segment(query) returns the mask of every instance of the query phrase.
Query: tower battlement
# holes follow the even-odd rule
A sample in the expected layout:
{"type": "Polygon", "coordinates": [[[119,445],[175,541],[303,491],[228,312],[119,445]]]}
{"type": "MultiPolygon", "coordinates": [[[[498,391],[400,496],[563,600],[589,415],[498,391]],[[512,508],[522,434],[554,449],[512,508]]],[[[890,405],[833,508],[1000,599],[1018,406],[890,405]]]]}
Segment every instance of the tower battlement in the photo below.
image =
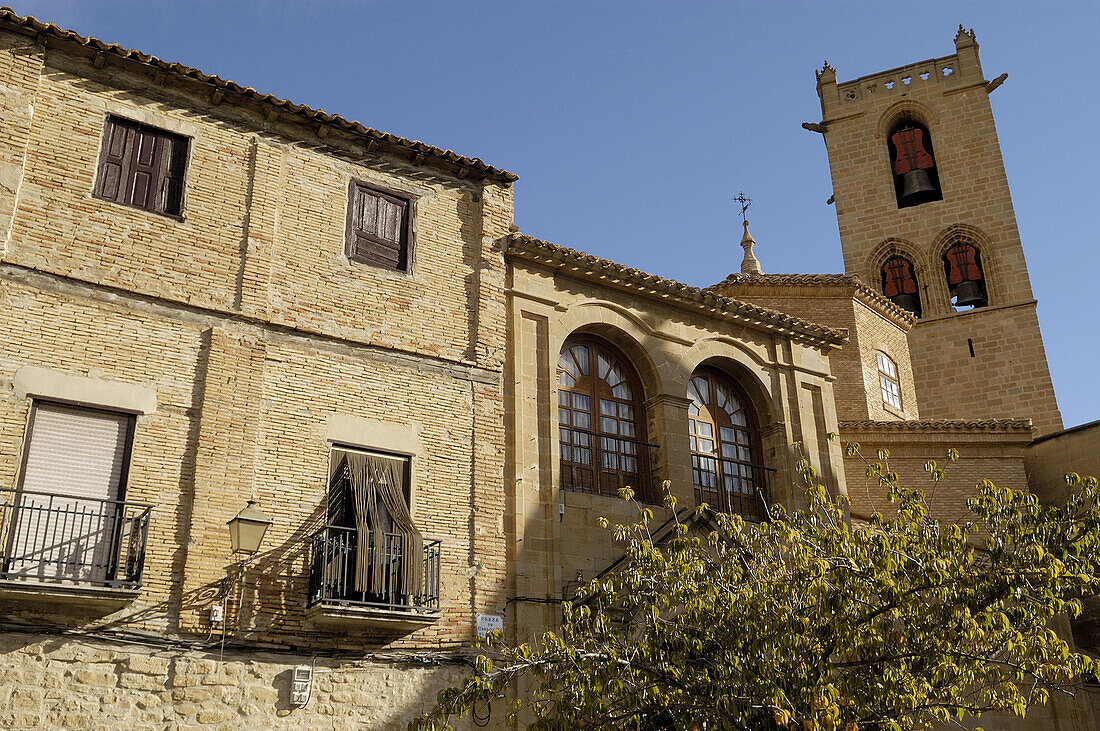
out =
{"type": "Polygon", "coordinates": [[[824,123],[859,112],[868,107],[896,101],[914,93],[923,95],[935,91],[946,93],[958,91],[971,86],[988,84],[982,71],[978,52],[979,48],[972,31],[965,31],[961,28],[955,39],[956,54],[910,64],[843,82],[837,82],[836,70],[827,63],[817,73],[817,89],[821,104],[824,123]]]}

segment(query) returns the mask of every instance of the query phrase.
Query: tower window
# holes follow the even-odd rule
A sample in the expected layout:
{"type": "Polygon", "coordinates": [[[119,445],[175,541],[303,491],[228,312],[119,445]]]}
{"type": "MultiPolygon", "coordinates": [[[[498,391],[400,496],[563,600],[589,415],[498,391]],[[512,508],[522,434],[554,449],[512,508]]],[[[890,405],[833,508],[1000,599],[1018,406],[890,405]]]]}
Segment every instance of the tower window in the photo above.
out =
{"type": "Polygon", "coordinates": [[[882,281],[882,290],[886,297],[902,308],[911,312],[919,318],[921,314],[921,305],[918,285],[913,265],[909,260],[899,256],[893,256],[886,261],[881,269],[882,281]]]}
{"type": "Polygon", "coordinates": [[[903,409],[900,393],[900,383],[894,361],[885,354],[880,352],[877,357],[881,391],[884,405],[888,405],[899,410],[903,409]]]}
{"type": "Polygon", "coordinates": [[[987,306],[988,299],[981,262],[980,251],[965,240],[952,245],[945,253],[943,259],[952,304],[956,311],[987,306]]]}
{"type": "Polygon", "coordinates": [[[888,141],[895,191],[899,208],[914,206],[930,201],[943,200],[930,136],[927,129],[923,125],[910,121],[904,121],[895,127],[889,136],[888,141]]]}

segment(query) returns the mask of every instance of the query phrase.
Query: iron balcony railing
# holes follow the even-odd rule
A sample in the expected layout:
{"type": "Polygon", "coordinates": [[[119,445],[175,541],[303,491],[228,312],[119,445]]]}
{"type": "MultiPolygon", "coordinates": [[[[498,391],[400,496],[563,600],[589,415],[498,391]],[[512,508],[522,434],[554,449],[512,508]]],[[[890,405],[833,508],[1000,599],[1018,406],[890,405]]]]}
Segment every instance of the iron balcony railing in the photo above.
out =
{"type": "Polygon", "coordinates": [[[383,533],[380,541],[369,533],[369,557],[373,557],[376,551],[381,551],[383,559],[382,580],[376,583],[374,572],[366,571],[367,584],[364,590],[356,589],[356,568],[359,538],[357,529],[332,526],[326,526],[310,537],[311,553],[309,605],[334,604],[375,608],[414,614],[438,611],[440,598],[440,572],[441,544],[439,540],[425,541],[422,554],[418,557],[406,557],[403,553],[404,538],[398,533],[383,533]],[[403,585],[403,562],[407,559],[423,561],[423,581],[420,593],[409,593],[403,585]]]}
{"type": "Polygon", "coordinates": [[[152,506],[147,504],[22,490],[0,489],[0,579],[34,581],[46,583],[132,589],[141,587],[148,529],[152,506]]]}
{"type": "Polygon", "coordinates": [[[768,473],[776,470],[764,466],[733,459],[719,457],[715,455],[692,452],[692,469],[697,503],[707,503],[713,510],[741,515],[747,520],[759,522],[766,519],[767,513],[765,506],[768,497],[768,473]]]}
{"type": "Polygon", "coordinates": [[[613,496],[617,496],[620,489],[628,486],[633,489],[639,501],[653,503],[660,500],[651,477],[656,445],[629,438],[597,433],[573,427],[560,426],[560,471],[561,487],[567,490],[613,496]]]}

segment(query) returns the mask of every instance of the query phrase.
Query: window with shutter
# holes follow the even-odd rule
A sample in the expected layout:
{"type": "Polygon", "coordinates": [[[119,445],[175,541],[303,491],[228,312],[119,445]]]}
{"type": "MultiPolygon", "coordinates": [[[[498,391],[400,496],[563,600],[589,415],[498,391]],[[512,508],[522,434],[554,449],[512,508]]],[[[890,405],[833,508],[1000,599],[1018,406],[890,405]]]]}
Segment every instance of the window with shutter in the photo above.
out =
{"type": "Polygon", "coordinates": [[[102,151],[95,190],[96,197],[153,212],[169,215],[179,215],[181,211],[188,143],[187,138],[152,127],[116,117],[109,117],[105,128],[102,151]]]}
{"type": "Polygon", "coordinates": [[[350,259],[380,267],[405,272],[408,268],[409,241],[411,237],[410,222],[410,200],[353,181],[350,188],[346,246],[346,254],[350,259]]]}
{"type": "Polygon", "coordinates": [[[134,421],[133,415],[54,403],[34,402],[21,477],[7,544],[8,559],[2,569],[6,577],[31,577],[44,580],[108,582],[116,569],[118,537],[126,528],[119,501],[123,499],[134,421]]]}

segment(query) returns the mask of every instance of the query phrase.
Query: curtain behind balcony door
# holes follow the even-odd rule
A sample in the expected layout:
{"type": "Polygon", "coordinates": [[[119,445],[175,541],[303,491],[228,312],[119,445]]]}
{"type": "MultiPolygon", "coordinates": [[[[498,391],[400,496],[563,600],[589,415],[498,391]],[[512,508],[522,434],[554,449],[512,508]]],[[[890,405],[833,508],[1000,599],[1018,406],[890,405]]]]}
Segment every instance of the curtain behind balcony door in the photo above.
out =
{"type": "Polygon", "coordinates": [[[358,542],[355,583],[357,590],[375,593],[382,592],[388,562],[394,558],[384,551],[386,533],[396,534],[401,557],[398,576],[400,587],[391,587],[396,593],[414,596],[421,594],[423,589],[423,538],[412,522],[404,491],[407,478],[408,460],[368,454],[349,452],[347,456],[352,496],[354,501],[358,542]],[[375,551],[370,550],[371,545],[377,547],[375,551]]]}

